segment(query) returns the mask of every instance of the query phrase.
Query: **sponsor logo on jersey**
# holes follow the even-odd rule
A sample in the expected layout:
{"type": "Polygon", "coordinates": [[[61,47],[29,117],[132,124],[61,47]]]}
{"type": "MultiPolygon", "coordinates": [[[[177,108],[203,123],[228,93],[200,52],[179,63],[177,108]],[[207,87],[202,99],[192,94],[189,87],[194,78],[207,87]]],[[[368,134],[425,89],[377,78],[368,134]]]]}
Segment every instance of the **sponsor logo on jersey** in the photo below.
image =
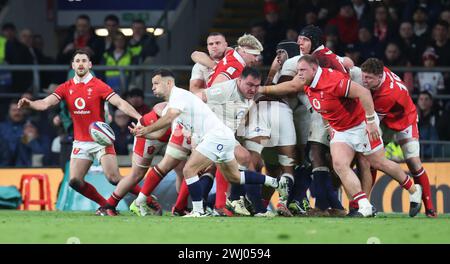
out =
{"type": "Polygon", "coordinates": [[[84,99],[80,97],[79,97],[75,99],[74,104],[78,111],[75,111],[72,113],[82,115],[89,114],[92,112],[89,110],[82,110],[86,107],[86,103],[84,99]]]}
{"type": "Polygon", "coordinates": [[[222,144],[218,144],[217,146],[217,150],[220,151],[222,151],[224,146],[222,144]]]}

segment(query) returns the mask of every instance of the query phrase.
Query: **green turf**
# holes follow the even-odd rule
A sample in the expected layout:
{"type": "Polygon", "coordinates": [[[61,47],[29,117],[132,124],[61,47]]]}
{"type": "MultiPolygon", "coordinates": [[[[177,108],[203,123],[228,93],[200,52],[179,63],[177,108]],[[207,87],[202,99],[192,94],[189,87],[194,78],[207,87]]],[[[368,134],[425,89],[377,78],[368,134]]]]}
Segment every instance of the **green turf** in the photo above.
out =
{"type": "Polygon", "coordinates": [[[90,212],[30,212],[1,210],[0,215],[0,243],[65,243],[69,237],[76,237],[83,243],[238,243],[367,243],[369,238],[375,237],[382,243],[450,243],[450,215],[441,215],[436,219],[430,219],[420,216],[413,218],[398,214],[380,215],[376,218],[367,219],[341,218],[265,218],[243,217],[221,218],[185,218],[166,216],[135,217],[127,212],[118,217],[99,217],[90,212]]]}

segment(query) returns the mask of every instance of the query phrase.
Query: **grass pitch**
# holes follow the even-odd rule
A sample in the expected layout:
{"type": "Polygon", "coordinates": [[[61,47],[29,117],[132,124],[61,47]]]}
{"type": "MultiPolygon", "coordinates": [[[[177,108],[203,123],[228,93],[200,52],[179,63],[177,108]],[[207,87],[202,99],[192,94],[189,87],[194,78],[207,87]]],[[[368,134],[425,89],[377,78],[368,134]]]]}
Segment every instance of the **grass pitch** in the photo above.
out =
{"type": "Polygon", "coordinates": [[[234,244],[249,243],[253,244],[268,243],[282,244],[287,243],[377,243],[450,243],[450,215],[441,215],[436,219],[429,219],[422,215],[415,218],[397,214],[380,214],[375,218],[366,219],[344,218],[308,218],[304,217],[286,218],[279,217],[271,218],[240,217],[220,218],[215,217],[187,219],[179,217],[163,216],[136,217],[125,211],[118,217],[103,217],[95,216],[93,212],[57,212],[21,211],[0,210],[0,243],[49,243],[62,244],[67,243],[69,238],[75,237],[82,243],[155,243],[159,244],[174,243],[185,244],[194,243],[230,243],[234,244]]]}

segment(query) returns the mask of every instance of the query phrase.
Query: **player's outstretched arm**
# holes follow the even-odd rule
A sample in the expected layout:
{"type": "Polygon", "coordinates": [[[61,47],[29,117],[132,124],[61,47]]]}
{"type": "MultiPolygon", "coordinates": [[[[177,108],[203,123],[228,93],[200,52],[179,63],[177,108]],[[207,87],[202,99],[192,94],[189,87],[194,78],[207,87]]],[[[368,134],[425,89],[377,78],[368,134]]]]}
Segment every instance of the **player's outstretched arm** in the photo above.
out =
{"type": "Polygon", "coordinates": [[[156,131],[170,127],[172,121],[176,119],[181,113],[179,110],[173,108],[169,108],[166,114],[157,120],[156,122],[149,126],[144,127],[140,126],[134,128],[130,127],[130,132],[136,136],[145,136],[145,135],[153,132],[156,131]]]}
{"type": "Polygon", "coordinates": [[[199,63],[209,68],[213,68],[216,66],[216,62],[212,59],[211,59],[209,55],[204,52],[196,51],[195,51],[191,54],[191,58],[195,63],[199,63]]]}
{"type": "Polygon", "coordinates": [[[45,98],[40,100],[33,101],[26,98],[21,98],[18,103],[18,108],[23,108],[28,107],[34,110],[40,111],[44,111],[48,109],[50,107],[59,103],[59,101],[56,96],[52,95],[50,95],[45,98]]]}
{"type": "Polygon", "coordinates": [[[142,116],[126,101],[119,96],[120,95],[115,94],[110,98],[109,102],[115,106],[129,116],[137,120],[139,120],[142,116]]]}
{"type": "Polygon", "coordinates": [[[303,81],[297,76],[296,76],[290,81],[284,82],[276,85],[262,86],[261,85],[258,91],[258,92],[263,94],[272,95],[284,96],[289,94],[303,92],[304,90],[304,81],[303,81]]]}

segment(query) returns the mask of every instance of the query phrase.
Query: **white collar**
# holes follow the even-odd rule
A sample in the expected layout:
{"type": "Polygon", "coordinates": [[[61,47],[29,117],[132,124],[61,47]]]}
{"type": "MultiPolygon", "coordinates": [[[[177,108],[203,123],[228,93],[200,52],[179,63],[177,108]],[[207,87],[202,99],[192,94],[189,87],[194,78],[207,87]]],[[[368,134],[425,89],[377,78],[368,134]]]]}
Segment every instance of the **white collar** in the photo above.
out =
{"type": "Polygon", "coordinates": [[[320,50],[324,49],[325,47],[323,44],[318,47],[312,52],[311,53],[311,54],[320,50]]]}
{"type": "Polygon", "coordinates": [[[386,79],[386,74],[383,70],[383,75],[380,83],[377,88],[377,89],[380,88],[385,81],[386,79]]]}
{"type": "Polygon", "coordinates": [[[321,76],[322,72],[323,71],[321,67],[319,66],[312,82],[310,86],[312,88],[316,88],[318,82],[321,76]]]}
{"type": "MultiPolygon", "coordinates": [[[[93,76],[90,72],[80,81],[83,82],[85,84],[87,84],[93,77],[93,76]]],[[[79,77],[78,79],[76,73],[75,76],[73,78],[74,83],[76,84],[80,83],[79,77]]]]}

